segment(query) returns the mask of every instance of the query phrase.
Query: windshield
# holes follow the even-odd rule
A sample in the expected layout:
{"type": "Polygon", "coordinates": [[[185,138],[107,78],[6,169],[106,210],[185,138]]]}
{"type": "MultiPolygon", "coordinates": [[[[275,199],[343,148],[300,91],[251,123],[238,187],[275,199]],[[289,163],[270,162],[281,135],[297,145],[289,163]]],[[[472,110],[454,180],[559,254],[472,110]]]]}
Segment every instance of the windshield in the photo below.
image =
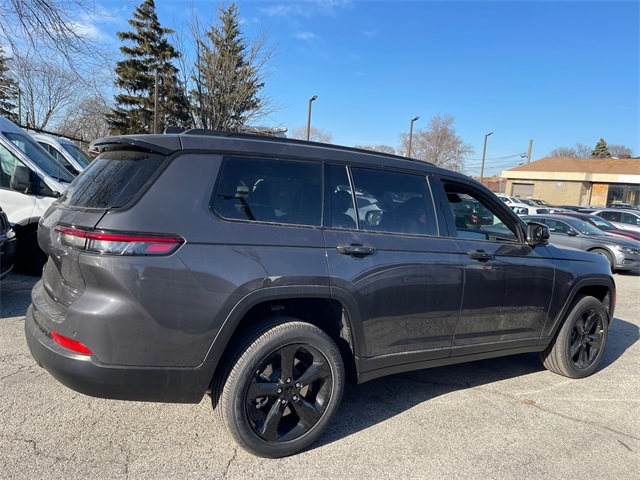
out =
{"type": "Polygon", "coordinates": [[[571,219],[568,223],[575,229],[581,233],[585,235],[607,235],[603,231],[594,226],[587,222],[580,219],[571,219]]]}
{"type": "Polygon", "coordinates": [[[46,174],[58,180],[70,183],[74,178],[64,166],[50,155],[34,140],[29,136],[25,134],[12,132],[2,132],[5,137],[11,141],[32,161],[46,174]]]}
{"type": "Polygon", "coordinates": [[[85,168],[91,163],[92,159],[80,148],[76,145],[71,143],[61,143],[62,147],[84,168],[85,168]]]}
{"type": "Polygon", "coordinates": [[[594,224],[597,227],[601,230],[607,231],[610,230],[616,230],[617,228],[612,224],[600,217],[596,216],[592,217],[590,217],[590,223],[594,224]]]}

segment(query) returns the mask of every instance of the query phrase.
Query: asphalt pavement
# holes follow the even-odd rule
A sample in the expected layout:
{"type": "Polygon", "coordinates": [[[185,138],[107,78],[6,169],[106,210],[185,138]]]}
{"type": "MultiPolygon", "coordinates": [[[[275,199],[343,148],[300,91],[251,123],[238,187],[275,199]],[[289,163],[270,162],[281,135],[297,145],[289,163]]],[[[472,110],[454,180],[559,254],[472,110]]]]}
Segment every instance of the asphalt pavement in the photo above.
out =
{"type": "Polygon", "coordinates": [[[81,395],[61,385],[33,362],[24,338],[24,318],[35,279],[14,273],[0,283],[0,479],[144,479],[148,478],[247,479],[444,479],[571,479],[578,478],[637,479],[640,473],[640,274],[615,274],[619,299],[602,366],[593,376],[576,381],[547,372],[535,354],[527,354],[391,376],[360,385],[348,385],[339,411],[322,437],[310,449],[289,458],[270,460],[254,457],[235,445],[213,415],[208,397],[195,406],[104,400],[81,395]]]}

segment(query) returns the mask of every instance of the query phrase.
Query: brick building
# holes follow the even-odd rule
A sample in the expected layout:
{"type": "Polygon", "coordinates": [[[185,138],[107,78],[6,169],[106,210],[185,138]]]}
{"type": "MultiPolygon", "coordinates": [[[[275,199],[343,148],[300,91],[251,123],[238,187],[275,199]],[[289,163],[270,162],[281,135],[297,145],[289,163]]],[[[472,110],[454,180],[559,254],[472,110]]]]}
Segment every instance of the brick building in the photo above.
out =
{"type": "Polygon", "coordinates": [[[613,203],[626,202],[640,207],[640,158],[626,158],[622,159],[612,158],[601,159],[593,158],[554,158],[548,157],[501,172],[506,186],[503,190],[509,195],[525,198],[540,198],[558,206],[563,204],[593,206],[605,206],[613,203]]]}

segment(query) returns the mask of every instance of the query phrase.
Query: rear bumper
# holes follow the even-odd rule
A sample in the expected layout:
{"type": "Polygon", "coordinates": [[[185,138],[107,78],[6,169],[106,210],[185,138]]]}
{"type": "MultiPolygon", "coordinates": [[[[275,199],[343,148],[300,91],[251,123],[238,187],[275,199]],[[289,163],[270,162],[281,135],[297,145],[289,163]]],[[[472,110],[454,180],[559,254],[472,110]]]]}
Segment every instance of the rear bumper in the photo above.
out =
{"type": "Polygon", "coordinates": [[[101,364],[92,356],[78,354],[59,345],[36,323],[33,304],[26,313],[25,330],[26,339],[32,355],[36,362],[60,382],[71,389],[89,396],[114,399],[177,403],[199,403],[205,394],[215,368],[215,364],[204,364],[196,368],[141,367],[117,366],[101,364]]]}

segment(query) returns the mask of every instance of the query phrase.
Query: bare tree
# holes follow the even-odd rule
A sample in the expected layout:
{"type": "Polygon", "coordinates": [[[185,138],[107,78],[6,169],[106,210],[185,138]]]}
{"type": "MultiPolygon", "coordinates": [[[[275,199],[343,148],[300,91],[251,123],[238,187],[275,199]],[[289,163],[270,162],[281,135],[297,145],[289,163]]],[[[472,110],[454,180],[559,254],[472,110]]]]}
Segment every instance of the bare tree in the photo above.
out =
{"type": "MultiPolygon", "coordinates": [[[[311,141],[323,143],[332,143],[332,135],[328,132],[322,129],[317,128],[312,126],[310,130],[309,140],[311,141]]],[[[307,126],[302,126],[290,130],[289,137],[296,139],[306,140],[307,126]]]]}
{"type": "Polygon", "coordinates": [[[95,40],[90,37],[88,28],[97,14],[104,15],[104,12],[99,12],[95,0],[4,0],[0,5],[0,43],[8,45],[15,58],[25,58],[29,55],[49,60],[55,56],[62,60],[71,71],[79,74],[79,63],[88,64],[92,62],[99,63],[103,58],[103,51],[95,40]],[[86,21],[88,25],[83,25],[81,21],[86,21]]]}
{"type": "Polygon", "coordinates": [[[554,158],[577,158],[575,149],[570,147],[557,147],[550,152],[548,156],[554,158]]]}
{"type": "MultiPolygon", "coordinates": [[[[451,114],[433,116],[426,129],[414,131],[412,138],[412,157],[418,159],[430,162],[438,166],[458,171],[463,171],[465,158],[474,153],[473,147],[463,141],[454,128],[455,118],[451,114]]],[[[400,135],[400,145],[397,150],[404,152],[408,151],[409,133],[400,135]]]]}
{"type": "Polygon", "coordinates": [[[77,80],[75,75],[57,64],[42,61],[36,58],[21,57],[23,58],[14,58],[13,65],[15,76],[19,83],[22,94],[23,116],[23,126],[44,129],[62,119],[65,109],[76,101],[82,89],[82,85],[77,80]]]}
{"type": "Polygon", "coordinates": [[[611,144],[607,146],[612,157],[622,158],[627,157],[632,157],[633,153],[632,149],[623,145],[611,144]]]}
{"type": "Polygon", "coordinates": [[[386,145],[372,146],[362,146],[356,145],[355,148],[358,148],[371,151],[390,154],[395,154],[396,152],[394,148],[386,145]]]}
{"type": "Polygon", "coordinates": [[[73,108],[68,109],[65,117],[56,129],[58,133],[80,139],[88,143],[98,138],[101,138],[109,135],[109,126],[106,120],[106,114],[111,111],[109,103],[103,97],[97,96],[88,96],[84,98],[73,108]]]}
{"type": "Polygon", "coordinates": [[[592,148],[586,145],[580,143],[576,143],[576,145],[572,147],[559,147],[551,151],[548,156],[551,157],[558,158],[562,157],[569,158],[591,158],[592,148]]]}

